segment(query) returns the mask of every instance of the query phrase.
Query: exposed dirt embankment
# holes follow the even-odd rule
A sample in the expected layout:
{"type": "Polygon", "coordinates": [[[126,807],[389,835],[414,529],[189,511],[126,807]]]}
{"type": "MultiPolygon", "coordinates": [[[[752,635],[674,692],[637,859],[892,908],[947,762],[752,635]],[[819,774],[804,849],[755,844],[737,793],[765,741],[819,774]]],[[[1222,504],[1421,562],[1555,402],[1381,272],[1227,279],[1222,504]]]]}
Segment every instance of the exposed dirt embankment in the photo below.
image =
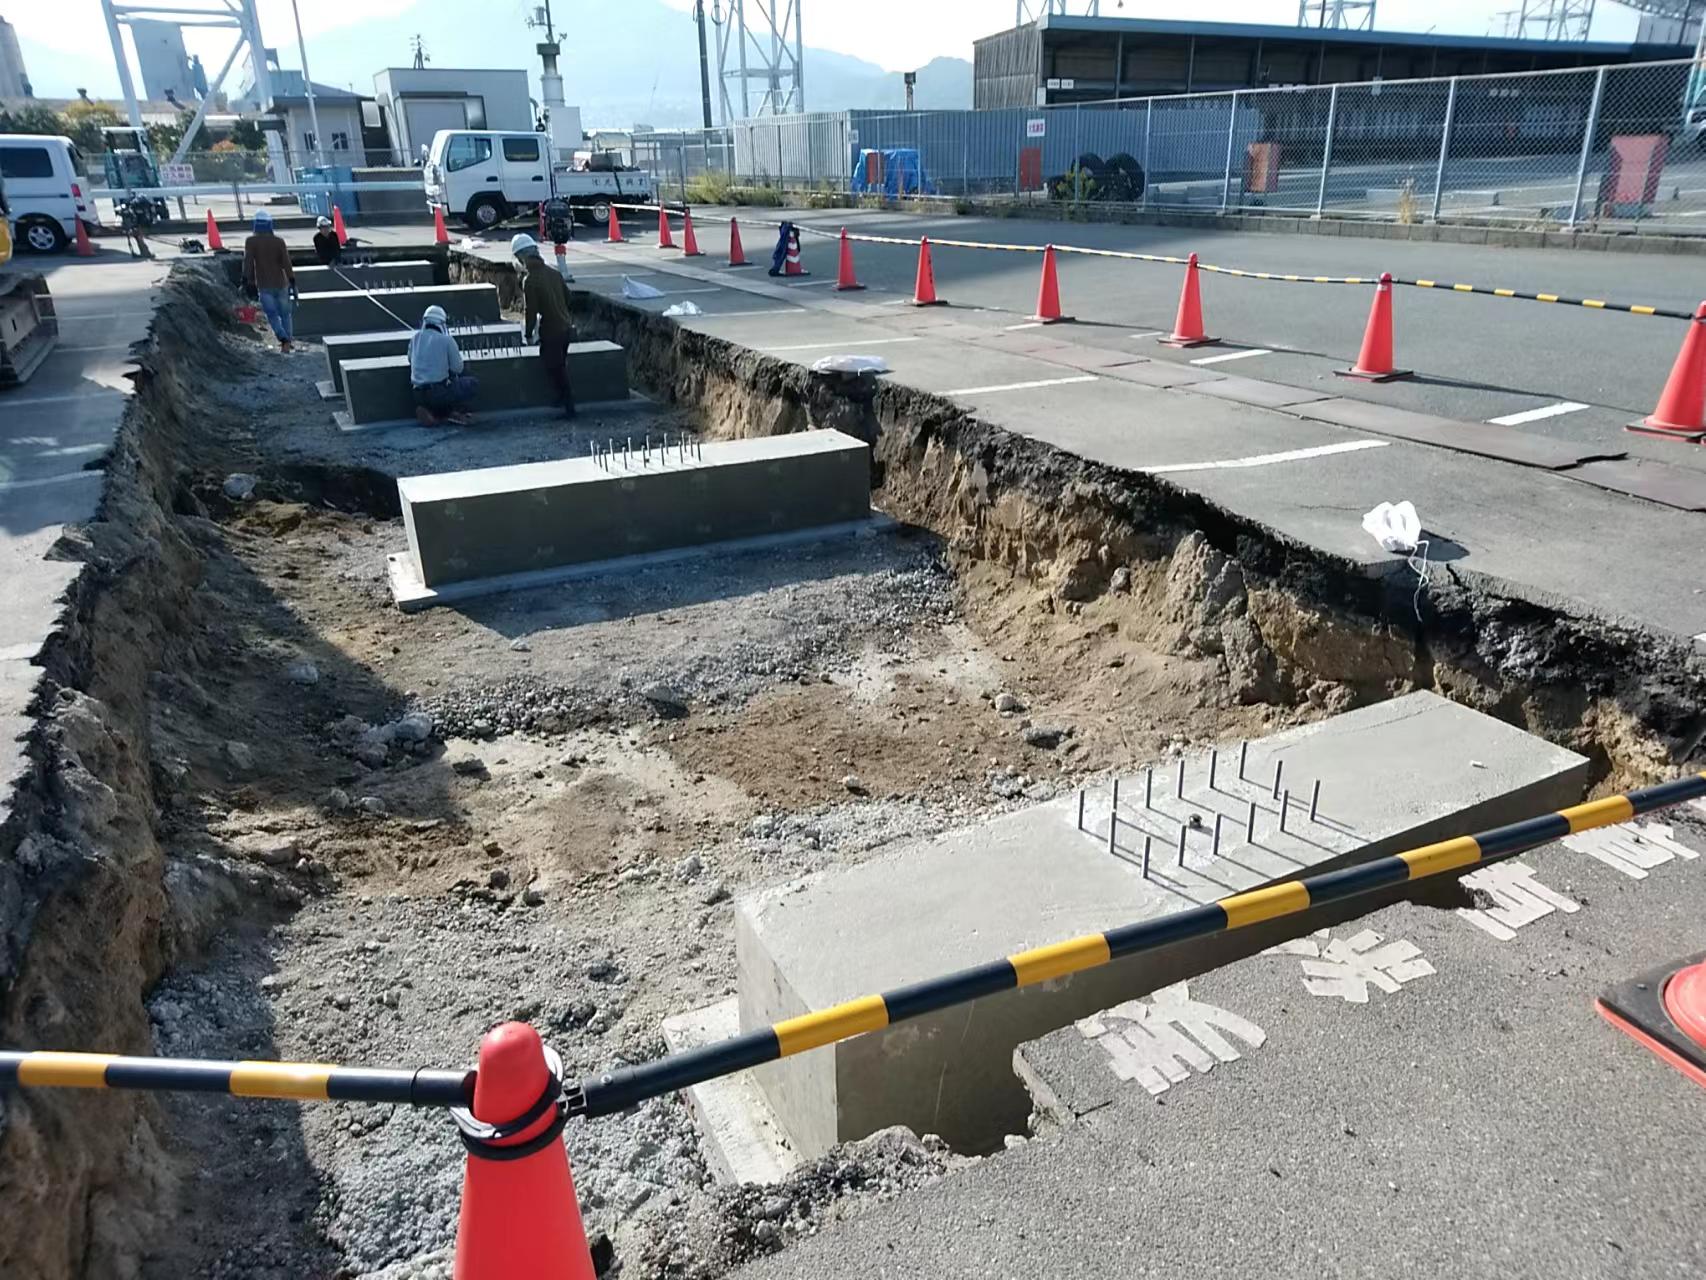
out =
{"type": "MultiPolygon", "coordinates": [[[[32,742],[34,768],[0,847],[0,1042],[10,1046],[148,1053],[152,1043],[141,997],[185,941],[167,926],[166,860],[157,837],[155,777],[149,746],[149,689],[170,638],[188,625],[202,557],[173,519],[174,463],[195,382],[211,371],[198,369],[183,327],[206,326],[213,295],[173,285],[150,333],[133,401],[109,464],[110,479],[98,520],[63,541],[58,553],[85,562],[47,656],[50,675],[32,742]]],[[[147,1236],[152,1206],[172,1181],[155,1137],[159,1113],[146,1097],[117,1092],[37,1093],[8,1096],[0,1110],[0,1217],[21,1229],[0,1231],[0,1274],[41,1279],[132,1276],[136,1241],[147,1236]]]]}
{"type": "MultiPolygon", "coordinates": [[[[1687,645],[1649,631],[1523,596],[1508,585],[1454,566],[1438,566],[1422,594],[1408,570],[1372,578],[1360,567],[1303,546],[1154,477],[1113,470],[989,425],[949,400],[891,385],[849,393],[844,384],[603,298],[575,294],[582,326],[627,348],[633,381],[652,395],[696,409],[710,435],[736,436],[834,426],[873,443],[879,503],[891,514],[933,530],[963,558],[966,576],[996,568],[1050,588],[1050,608],[1091,612],[1104,627],[1167,652],[1219,660],[1232,700],[1295,705],[1305,700],[1335,710],[1416,688],[1431,688],[1589,756],[1602,789],[1654,782],[1697,754],[1706,731],[1706,662],[1687,645]]],[[[461,260],[452,267],[469,278],[492,279],[507,269],[461,260]]]]}

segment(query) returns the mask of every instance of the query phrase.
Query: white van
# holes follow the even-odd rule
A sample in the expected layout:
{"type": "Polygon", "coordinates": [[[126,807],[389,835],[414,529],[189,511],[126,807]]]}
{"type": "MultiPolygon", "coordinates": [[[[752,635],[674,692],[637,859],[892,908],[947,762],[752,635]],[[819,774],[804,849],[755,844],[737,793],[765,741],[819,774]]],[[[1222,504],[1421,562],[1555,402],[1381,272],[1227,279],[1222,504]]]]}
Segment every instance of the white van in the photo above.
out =
{"type": "Polygon", "coordinates": [[[651,204],[655,190],[649,173],[612,164],[576,170],[559,164],[552,175],[548,167],[549,140],[540,133],[442,130],[436,134],[425,161],[423,176],[428,205],[441,207],[451,216],[461,216],[469,228],[484,232],[515,216],[532,216],[553,192],[570,204],[578,221],[598,226],[607,225],[611,203],[651,204]]]}
{"type": "Polygon", "coordinates": [[[86,226],[98,225],[92,201],[86,197],[79,153],[69,138],[40,135],[0,134],[0,166],[19,249],[42,253],[61,251],[74,239],[77,219],[82,219],[86,226]]]}

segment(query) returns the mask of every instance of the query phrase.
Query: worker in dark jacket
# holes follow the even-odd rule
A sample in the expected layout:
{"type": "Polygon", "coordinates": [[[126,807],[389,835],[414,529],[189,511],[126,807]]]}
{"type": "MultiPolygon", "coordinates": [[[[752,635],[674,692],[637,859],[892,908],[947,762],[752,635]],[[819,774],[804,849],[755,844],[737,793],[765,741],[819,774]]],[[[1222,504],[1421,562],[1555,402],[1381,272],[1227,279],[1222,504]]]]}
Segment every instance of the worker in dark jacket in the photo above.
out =
{"type": "Polygon", "coordinates": [[[567,287],[556,268],[545,263],[538,245],[530,235],[518,234],[511,241],[512,252],[523,267],[524,330],[528,343],[538,343],[539,356],[565,417],[573,419],[577,413],[567,366],[568,351],[573,335],[567,287]]]}
{"type": "Polygon", "coordinates": [[[288,248],[275,231],[271,213],[263,209],[254,214],[254,233],[245,240],[243,278],[246,290],[256,297],[279,343],[281,351],[288,352],[293,349],[293,307],[296,300],[296,283],[288,248]]]}
{"type": "Polygon", "coordinates": [[[323,216],[317,219],[317,229],[312,241],[318,263],[324,265],[336,265],[342,260],[343,246],[330,220],[323,216]]]}

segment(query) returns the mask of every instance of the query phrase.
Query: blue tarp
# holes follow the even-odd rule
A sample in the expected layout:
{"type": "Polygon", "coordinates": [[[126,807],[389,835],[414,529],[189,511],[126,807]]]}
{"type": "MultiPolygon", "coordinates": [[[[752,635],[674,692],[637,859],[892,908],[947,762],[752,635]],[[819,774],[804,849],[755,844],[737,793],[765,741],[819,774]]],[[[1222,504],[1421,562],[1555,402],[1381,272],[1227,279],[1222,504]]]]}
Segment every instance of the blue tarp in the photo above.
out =
{"type": "Polygon", "coordinates": [[[896,148],[878,152],[868,149],[859,151],[854,158],[851,189],[855,193],[869,193],[880,191],[889,196],[927,194],[937,194],[937,187],[924,173],[919,150],[912,148],[896,148]],[[879,185],[873,185],[866,179],[870,168],[869,157],[880,154],[880,170],[882,177],[879,185]]]}

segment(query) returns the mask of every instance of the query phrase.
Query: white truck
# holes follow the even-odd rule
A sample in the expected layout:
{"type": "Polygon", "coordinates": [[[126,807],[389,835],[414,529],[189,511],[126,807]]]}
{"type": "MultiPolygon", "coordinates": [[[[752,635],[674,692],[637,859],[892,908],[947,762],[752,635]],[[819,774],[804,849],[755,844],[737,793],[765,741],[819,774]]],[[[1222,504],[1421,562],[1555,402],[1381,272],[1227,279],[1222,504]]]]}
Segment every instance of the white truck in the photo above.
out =
{"type": "Polygon", "coordinates": [[[443,130],[436,133],[427,154],[423,175],[428,206],[441,206],[450,217],[460,215],[471,229],[484,232],[515,216],[535,216],[540,205],[555,196],[567,201],[580,221],[600,226],[608,224],[611,204],[654,203],[655,189],[650,174],[593,156],[587,168],[549,167],[548,141],[544,133],[443,130]]]}

